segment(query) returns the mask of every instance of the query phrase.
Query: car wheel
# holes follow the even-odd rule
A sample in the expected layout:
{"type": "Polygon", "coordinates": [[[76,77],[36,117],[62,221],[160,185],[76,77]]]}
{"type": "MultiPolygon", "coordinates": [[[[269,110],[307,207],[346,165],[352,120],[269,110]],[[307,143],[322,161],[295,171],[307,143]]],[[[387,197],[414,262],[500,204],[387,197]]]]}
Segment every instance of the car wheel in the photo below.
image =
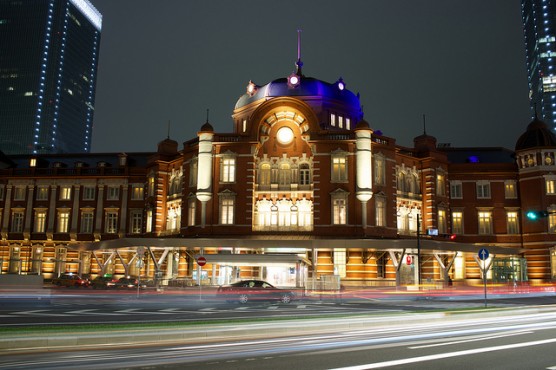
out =
{"type": "Polygon", "coordinates": [[[285,304],[289,304],[291,302],[292,298],[290,294],[283,294],[281,297],[280,301],[285,304]]]}
{"type": "Polygon", "coordinates": [[[240,294],[238,298],[239,303],[244,304],[248,302],[249,298],[247,294],[240,294]]]}

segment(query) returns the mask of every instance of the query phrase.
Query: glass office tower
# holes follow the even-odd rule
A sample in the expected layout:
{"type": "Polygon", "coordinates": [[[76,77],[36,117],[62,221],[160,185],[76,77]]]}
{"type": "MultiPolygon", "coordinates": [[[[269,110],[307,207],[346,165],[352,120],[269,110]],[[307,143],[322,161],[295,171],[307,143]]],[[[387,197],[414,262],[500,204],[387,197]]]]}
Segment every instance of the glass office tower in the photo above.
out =
{"type": "Polygon", "coordinates": [[[96,79],[102,20],[102,16],[88,0],[0,0],[0,150],[7,154],[69,153],[90,152],[90,147],[94,111],[96,79]]]}
{"type": "Polygon", "coordinates": [[[552,129],[556,128],[556,0],[521,0],[522,16],[526,49],[526,58],[529,87],[529,96],[532,116],[536,112],[552,129]]]}

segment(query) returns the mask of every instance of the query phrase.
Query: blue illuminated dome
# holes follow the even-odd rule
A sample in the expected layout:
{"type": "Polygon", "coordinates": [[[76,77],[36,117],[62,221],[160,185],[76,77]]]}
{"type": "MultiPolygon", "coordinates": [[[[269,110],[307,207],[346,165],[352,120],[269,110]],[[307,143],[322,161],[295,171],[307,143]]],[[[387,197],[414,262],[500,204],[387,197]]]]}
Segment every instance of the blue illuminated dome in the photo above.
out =
{"type": "Polygon", "coordinates": [[[318,97],[326,99],[335,100],[349,110],[361,112],[361,108],[359,98],[352,92],[345,88],[345,84],[341,79],[337,82],[333,84],[314,78],[301,76],[299,85],[295,87],[290,86],[287,78],[279,78],[263,86],[257,86],[253,94],[246,93],[240,97],[235,106],[236,110],[261,100],[267,100],[279,97],[292,97],[304,99],[305,98],[313,98],[318,97]]]}

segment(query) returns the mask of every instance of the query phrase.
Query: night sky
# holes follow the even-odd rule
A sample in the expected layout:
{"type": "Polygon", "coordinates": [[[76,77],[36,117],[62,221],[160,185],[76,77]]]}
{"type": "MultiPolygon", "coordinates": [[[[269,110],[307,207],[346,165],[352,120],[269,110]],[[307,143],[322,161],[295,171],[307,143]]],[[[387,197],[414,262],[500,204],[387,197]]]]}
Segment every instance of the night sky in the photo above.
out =
{"type": "Polygon", "coordinates": [[[531,120],[528,104],[527,76],[519,0],[325,0],[273,1],[251,0],[90,0],[103,15],[103,21],[93,134],[92,152],[124,152],[155,151],[158,142],[166,138],[170,121],[170,137],[180,143],[195,137],[206,118],[206,109],[210,110],[209,120],[217,132],[227,133],[233,130],[231,115],[236,101],[244,92],[249,79],[260,85],[293,73],[297,56],[297,29],[302,29],[302,46],[303,74],[333,83],[341,76],[351,91],[360,93],[365,116],[372,128],[396,139],[399,145],[413,146],[413,138],[423,133],[423,114],[426,114],[426,131],[440,142],[459,147],[481,146],[514,148],[516,141],[531,120]]]}

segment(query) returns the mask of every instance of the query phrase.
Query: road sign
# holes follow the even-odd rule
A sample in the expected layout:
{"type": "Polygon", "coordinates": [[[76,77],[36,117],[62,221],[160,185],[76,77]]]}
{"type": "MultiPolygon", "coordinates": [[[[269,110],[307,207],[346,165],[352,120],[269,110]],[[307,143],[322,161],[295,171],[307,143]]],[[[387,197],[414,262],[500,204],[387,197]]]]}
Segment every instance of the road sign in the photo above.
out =
{"type": "Polygon", "coordinates": [[[485,248],[481,248],[478,253],[478,255],[479,259],[484,261],[484,260],[488,259],[489,255],[489,253],[487,249],[485,248]]]}
{"type": "Polygon", "coordinates": [[[203,266],[205,265],[207,261],[205,257],[201,256],[197,258],[197,264],[202,267],[203,266]]]}

